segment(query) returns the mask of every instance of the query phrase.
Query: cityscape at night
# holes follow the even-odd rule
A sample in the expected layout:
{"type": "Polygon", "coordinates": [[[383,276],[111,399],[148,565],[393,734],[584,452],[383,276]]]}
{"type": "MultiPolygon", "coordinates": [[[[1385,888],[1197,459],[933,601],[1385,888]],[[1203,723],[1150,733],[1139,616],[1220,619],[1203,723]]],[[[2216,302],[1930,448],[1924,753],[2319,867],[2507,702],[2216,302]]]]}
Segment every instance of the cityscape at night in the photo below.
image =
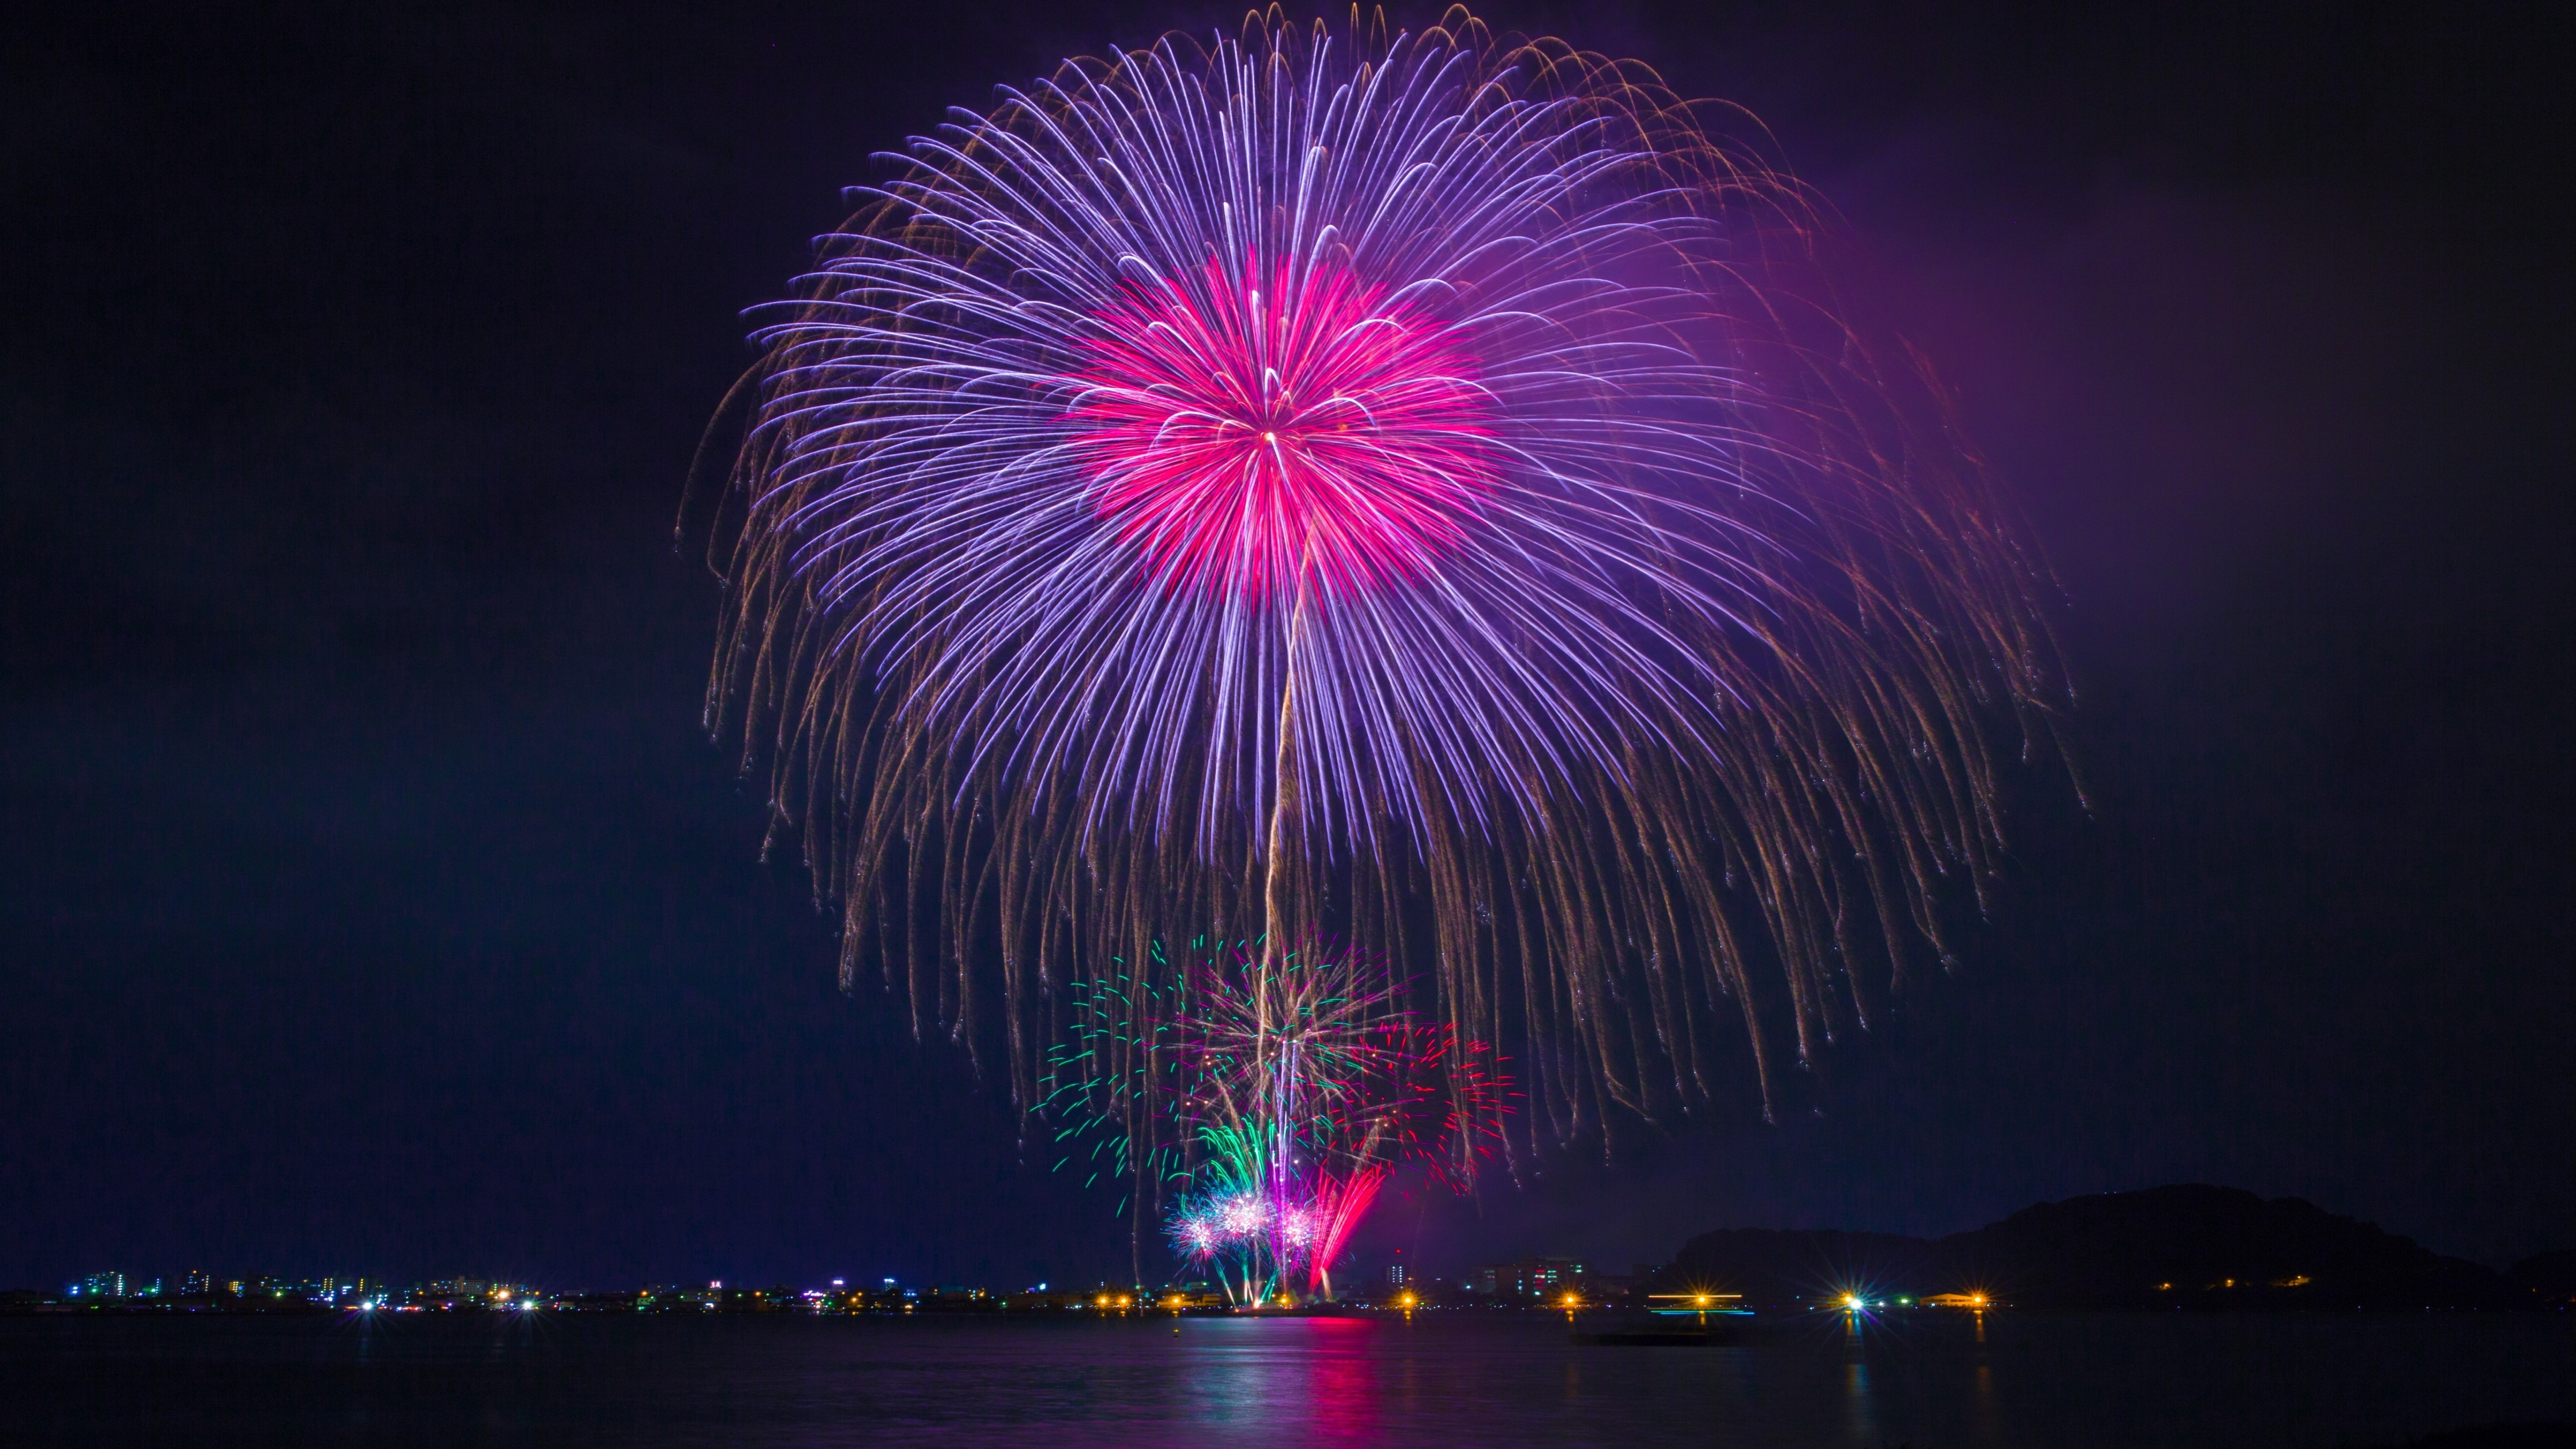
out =
{"type": "Polygon", "coordinates": [[[23,1289],[0,1295],[0,1313],[571,1312],[886,1314],[1136,1314],[1538,1312],[1600,1319],[1662,1312],[1692,1316],[1713,1303],[1732,1313],[2088,1309],[2333,1312],[2379,1310],[2564,1312],[2576,1307],[2576,1249],[2545,1253],[2493,1271],[2302,1202],[2195,1184],[2037,1205],[1984,1228],[1936,1240],[1844,1231],[1719,1230],[1692,1238],[1667,1263],[1633,1263],[1617,1271],[1572,1257],[1537,1255],[1443,1271],[1403,1260],[1346,1263],[1340,1293],[1302,1302],[1289,1292],[1252,1305],[1205,1276],[1150,1283],[960,1284],[842,1276],[803,1286],[723,1281],[577,1290],[465,1276],[403,1282],[362,1277],[227,1277],[200,1269],[147,1279],[118,1272],[92,1273],[54,1293],[23,1289]]]}
{"type": "MultiPolygon", "coordinates": [[[[657,1284],[618,1292],[556,1290],[464,1276],[401,1284],[363,1278],[288,1279],[269,1276],[215,1280],[190,1272],[174,1291],[159,1277],[129,1288],[126,1274],[92,1274],[54,1294],[26,1289],[0,1294],[0,1312],[231,1313],[326,1312],[678,1312],[851,1314],[972,1313],[1227,1312],[1236,1306],[1221,1288],[1203,1281],[1077,1287],[1042,1283],[1011,1289],[949,1284],[902,1285],[890,1278],[854,1284],[837,1278],[820,1287],[729,1287],[720,1279],[700,1285],[657,1284]]],[[[1335,1308],[1386,1310],[1478,1308],[1564,1310],[1622,1307],[1636,1301],[1653,1267],[1626,1276],[1588,1275],[1571,1259],[1537,1259],[1480,1267],[1459,1280],[1417,1280],[1398,1267],[1334,1303],[1335,1308]]]]}

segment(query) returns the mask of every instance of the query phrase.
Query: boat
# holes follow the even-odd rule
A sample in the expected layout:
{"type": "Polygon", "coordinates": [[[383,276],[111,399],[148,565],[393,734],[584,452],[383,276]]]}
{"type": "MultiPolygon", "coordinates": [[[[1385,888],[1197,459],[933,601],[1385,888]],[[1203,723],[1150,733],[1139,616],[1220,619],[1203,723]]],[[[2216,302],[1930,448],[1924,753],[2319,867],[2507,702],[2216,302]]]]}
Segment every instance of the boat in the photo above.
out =
{"type": "Polygon", "coordinates": [[[1575,1344],[1606,1346],[1725,1346],[1742,1342],[1754,1327],[1755,1314],[1741,1307],[1690,1307],[1652,1309],[1573,1330],[1569,1336],[1575,1344]]]}

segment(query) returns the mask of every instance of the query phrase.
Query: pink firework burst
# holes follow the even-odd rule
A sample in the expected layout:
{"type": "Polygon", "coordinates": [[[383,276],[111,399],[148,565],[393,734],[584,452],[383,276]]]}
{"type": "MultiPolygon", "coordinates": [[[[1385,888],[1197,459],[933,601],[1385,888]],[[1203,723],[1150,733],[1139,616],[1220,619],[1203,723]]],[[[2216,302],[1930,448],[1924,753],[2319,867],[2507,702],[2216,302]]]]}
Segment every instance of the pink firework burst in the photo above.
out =
{"type": "Polygon", "coordinates": [[[1489,402],[1458,330],[1333,266],[1300,273],[1283,263],[1268,279],[1211,261],[1194,281],[1133,288],[1099,320],[1072,417],[1091,426],[1082,446],[1094,474],[1096,509],[1166,582],[1242,597],[1282,594],[1309,575],[1336,593],[1420,578],[1464,537],[1463,524],[1496,483],[1489,402]]]}

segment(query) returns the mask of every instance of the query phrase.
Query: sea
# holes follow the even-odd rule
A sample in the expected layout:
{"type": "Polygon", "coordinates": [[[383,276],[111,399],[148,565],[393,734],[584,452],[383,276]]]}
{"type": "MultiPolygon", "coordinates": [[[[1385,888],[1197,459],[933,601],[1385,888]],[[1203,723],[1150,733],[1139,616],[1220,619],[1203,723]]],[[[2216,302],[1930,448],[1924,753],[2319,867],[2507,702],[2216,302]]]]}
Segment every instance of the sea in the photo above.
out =
{"type": "Polygon", "coordinates": [[[0,1444],[125,1445],[1312,1445],[1891,1446],[2391,1446],[2473,1424],[2576,1420],[2576,1314],[1914,1314],[1788,1319],[1740,1346],[1585,1344],[1558,1316],[1428,1312],[1402,1317],[1015,1319],[511,1313],[313,1317],[0,1317],[0,1444]]]}

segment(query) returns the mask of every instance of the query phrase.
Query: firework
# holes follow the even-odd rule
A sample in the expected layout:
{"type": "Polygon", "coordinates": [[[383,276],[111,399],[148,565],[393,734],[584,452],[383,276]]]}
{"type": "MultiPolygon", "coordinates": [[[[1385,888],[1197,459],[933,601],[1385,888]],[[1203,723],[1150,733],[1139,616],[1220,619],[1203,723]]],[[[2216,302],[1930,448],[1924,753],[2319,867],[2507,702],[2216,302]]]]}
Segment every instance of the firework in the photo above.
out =
{"type": "Polygon", "coordinates": [[[1058,1169],[1082,1162],[1095,1182],[1104,1170],[1134,1178],[1141,1196],[1177,1199],[1164,1226],[1175,1250],[1219,1279],[1238,1302],[1265,1302],[1276,1293],[1328,1295],[1332,1268],[1394,1169],[1419,1166],[1434,1182],[1463,1190],[1499,1139],[1510,1087],[1489,1044],[1458,1041],[1448,1026],[1421,1022],[1400,1004],[1403,987],[1382,959],[1347,951],[1201,940],[1182,962],[1168,961],[1157,946],[1142,970],[1107,974],[1079,990],[1073,1030],[1049,1056],[1043,1103],[1065,1147],[1058,1169]]]}
{"type": "MultiPolygon", "coordinates": [[[[1846,316],[1830,283],[1829,242],[1795,184],[1707,127],[1643,68],[1543,41],[1506,43],[1460,12],[1418,36],[1253,20],[1240,37],[1086,59],[912,144],[785,302],[759,315],[752,423],[733,475],[729,608],[709,701],[772,765],[777,830],[800,838],[822,889],[845,902],[844,980],[875,963],[912,1001],[916,1027],[1004,1053],[1015,1099],[1036,1106],[1058,1031],[1173,918],[1279,942],[1330,932],[1425,964],[1424,1009],[1459,1040],[1516,1042],[1531,1085],[1530,1140],[1598,1131],[1613,1106],[1657,1117],[1711,1092],[1721,1025],[1740,1020],[1767,1109],[1775,1073],[1766,1021],[1792,1032],[1798,1054],[1869,1014],[1914,959],[1944,958],[1943,877],[1981,895],[2001,842],[1992,732],[2048,744],[2063,694],[2043,616],[2049,587],[1912,354],[1846,316]]],[[[1110,1053],[1082,1063],[1141,1112],[1167,1084],[1110,1053]]]]}

